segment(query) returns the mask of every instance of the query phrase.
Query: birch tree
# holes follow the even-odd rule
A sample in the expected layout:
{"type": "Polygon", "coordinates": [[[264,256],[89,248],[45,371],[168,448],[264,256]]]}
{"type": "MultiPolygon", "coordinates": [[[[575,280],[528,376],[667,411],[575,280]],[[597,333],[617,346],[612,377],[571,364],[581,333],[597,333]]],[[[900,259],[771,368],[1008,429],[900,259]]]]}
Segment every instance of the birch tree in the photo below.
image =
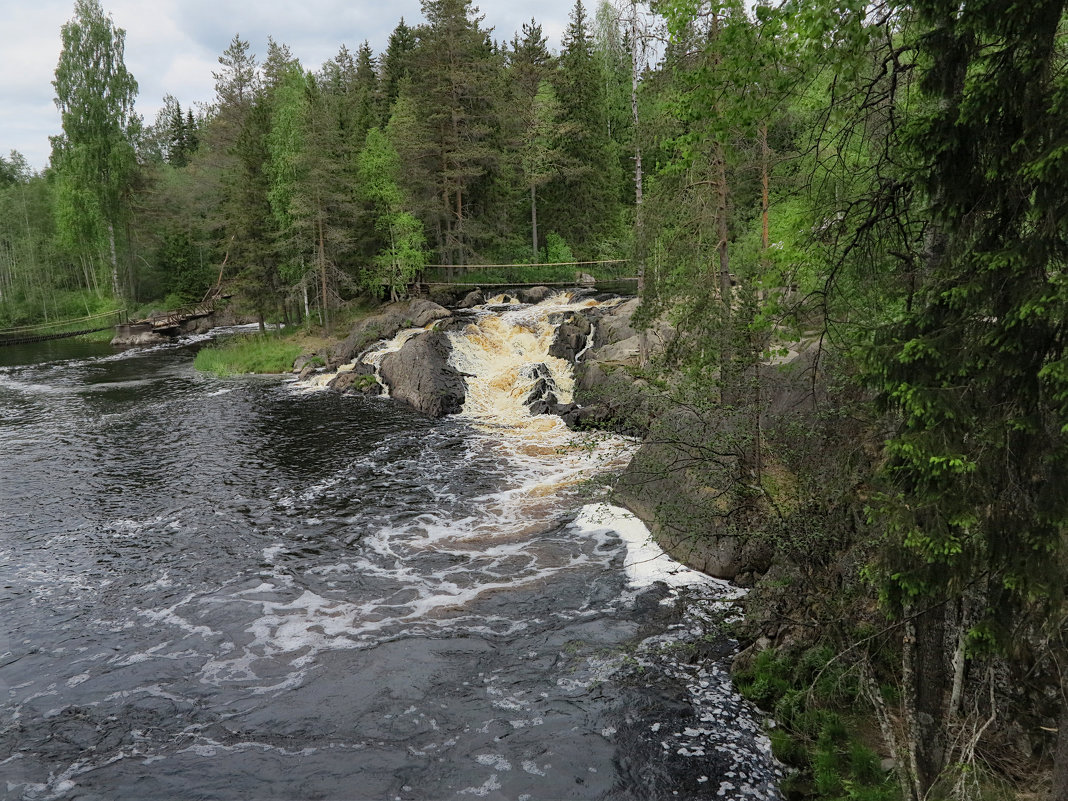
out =
{"type": "Polygon", "coordinates": [[[117,297],[121,293],[117,238],[121,237],[128,212],[127,200],[136,169],[134,143],[140,120],[133,111],[138,85],[124,65],[125,30],[116,27],[110,16],[106,15],[98,0],[76,0],[73,18],[62,27],[62,52],[54,74],[55,102],[61,113],[63,134],[52,138],[52,164],[57,174],[57,219],[61,243],[85,260],[104,249],[110,266],[111,292],[117,297]]]}

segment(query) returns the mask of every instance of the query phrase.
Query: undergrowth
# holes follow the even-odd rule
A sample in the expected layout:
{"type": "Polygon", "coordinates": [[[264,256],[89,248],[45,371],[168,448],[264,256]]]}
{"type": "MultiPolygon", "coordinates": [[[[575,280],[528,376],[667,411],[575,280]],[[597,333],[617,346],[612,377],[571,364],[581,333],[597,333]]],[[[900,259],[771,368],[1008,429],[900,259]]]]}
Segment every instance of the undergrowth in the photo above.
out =
{"type": "Polygon", "coordinates": [[[831,801],[900,801],[899,787],[892,775],[882,769],[880,757],[862,741],[856,725],[857,716],[865,706],[855,672],[834,662],[832,649],[815,646],[794,659],[781,656],[770,650],[758,654],[750,667],[736,673],[735,680],[741,694],[773,717],[776,725],[769,733],[775,757],[791,770],[780,787],[789,801],[816,799],[831,801]]]}

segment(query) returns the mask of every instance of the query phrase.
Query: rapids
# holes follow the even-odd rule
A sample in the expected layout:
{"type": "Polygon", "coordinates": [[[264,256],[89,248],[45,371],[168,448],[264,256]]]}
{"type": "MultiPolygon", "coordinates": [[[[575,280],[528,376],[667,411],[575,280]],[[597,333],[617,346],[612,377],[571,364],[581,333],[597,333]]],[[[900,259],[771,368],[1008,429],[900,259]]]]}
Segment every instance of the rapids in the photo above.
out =
{"type": "MultiPolygon", "coordinates": [[[[627,462],[635,443],[612,436],[575,437],[555,416],[531,417],[524,406],[533,364],[546,364],[562,402],[571,397],[571,368],[547,355],[558,313],[596,301],[558,296],[534,307],[500,303],[475,310],[466,326],[450,331],[455,366],[470,377],[463,413],[435,422],[385,398],[346,397],[275,378],[213,379],[190,366],[199,340],[122,353],[94,346],[6,349],[0,360],[0,799],[349,799],[776,798],[777,769],[754,713],[731,689],[727,669],[735,645],[720,632],[736,590],[674,564],[653,546],[639,520],[602,502],[602,478],[627,462]]],[[[419,331],[408,331],[362,358],[371,362],[419,331]]]]}

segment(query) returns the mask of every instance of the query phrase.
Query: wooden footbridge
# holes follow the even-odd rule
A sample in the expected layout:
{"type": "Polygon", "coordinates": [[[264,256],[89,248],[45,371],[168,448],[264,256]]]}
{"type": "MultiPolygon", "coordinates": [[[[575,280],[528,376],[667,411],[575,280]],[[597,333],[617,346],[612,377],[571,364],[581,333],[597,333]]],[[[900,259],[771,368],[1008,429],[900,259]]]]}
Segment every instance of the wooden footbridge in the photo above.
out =
{"type": "Polygon", "coordinates": [[[628,260],[602,260],[598,261],[587,261],[477,265],[427,265],[417,284],[425,286],[480,287],[589,286],[627,282],[637,282],[639,278],[633,271],[628,260]]]}
{"type": "Polygon", "coordinates": [[[123,334],[152,332],[164,335],[175,335],[185,322],[213,314],[227,297],[219,296],[195,305],[153,314],[146,318],[130,321],[125,309],[73,319],[45,322],[33,325],[0,330],[0,346],[25,344],[69,338],[110,330],[123,334]]]}

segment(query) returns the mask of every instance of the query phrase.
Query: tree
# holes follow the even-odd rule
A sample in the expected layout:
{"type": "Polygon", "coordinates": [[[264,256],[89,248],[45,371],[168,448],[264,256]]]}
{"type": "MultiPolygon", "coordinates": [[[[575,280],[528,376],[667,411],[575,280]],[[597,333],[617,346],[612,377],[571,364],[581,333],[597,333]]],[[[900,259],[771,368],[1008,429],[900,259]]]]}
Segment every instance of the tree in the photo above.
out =
{"type": "Polygon", "coordinates": [[[62,120],[63,134],[52,138],[52,162],[57,174],[59,232],[64,245],[85,257],[105,241],[111,268],[111,291],[116,297],[121,295],[117,237],[121,237],[128,212],[126,201],[136,168],[134,145],[139,122],[133,110],[138,85],[123,63],[125,31],[116,27],[97,0],[76,0],[73,18],[62,27],[62,48],[53,83],[62,120]]]}
{"type": "Polygon", "coordinates": [[[411,58],[417,44],[415,30],[407,25],[402,17],[395,29],[390,35],[385,52],[380,63],[379,85],[381,94],[381,119],[383,124],[387,123],[393,111],[393,106],[399,96],[402,84],[411,78],[411,58]]]}
{"type": "Polygon", "coordinates": [[[551,227],[588,256],[597,256],[600,242],[618,226],[623,183],[616,146],[610,134],[604,72],[601,59],[597,58],[589,36],[587,16],[581,0],[577,0],[564,36],[556,82],[556,91],[570,133],[564,147],[566,158],[577,167],[566,179],[554,185],[548,214],[551,227]]]}
{"type": "Polygon", "coordinates": [[[425,159],[433,163],[433,203],[429,208],[428,227],[435,231],[442,262],[448,264],[464,264],[472,251],[478,230],[477,207],[479,183],[497,165],[498,153],[491,142],[491,134],[497,127],[494,90],[499,66],[486,32],[480,28],[481,17],[475,17],[470,0],[423,0],[422,8],[428,24],[419,31],[419,45],[412,55],[412,97],[425,118],[425,130],[431,135],[420,146],[425,159]]]}
{"type": "Polygon", "coordinates": [[[561,144],[566,136],[566,129],[562,123],[562,111],[551,85],[546,81],[542,81],[537,92],[531,101],[529,111],[524,115],[526,122],[526,136],[521,153],[522,172],[530,194],[533,261],[538,261],[539,244],[537,206],[537,190],[562,173],[565,159],[561,144]]]}
{"type": "Polygon", "coordinates": [[[421,223],[410,213],[404,209],[404,198],[398,182],[400,167],[400,157],[385,135],[378,128],[371,128],[358,160],[358,184],[360,197],[368,207],[374,220],[374,226],[381,239],[381,248],[374,258],[376,270],[367,277],[366,283],[373,293],[380,295],[387,290],[394,302],[426,265],[426,241],[421,223]]]}
{"type": "MultiPolygon", "coordinates": [[[[947,620],[968,632],[972,650],[988,647],[1010,652],[1027,637],[1043,636],[1063,667],[1066,618],[1064,574],[1068,552],[1068,497],[1060,477],[1068,464],[1068,301],[1063,278],[1068,261],[1068,201],[1063,190],[1068,173],[1068,152],[1062,142],[1068,123],[1063,72],[1068,61],[1059,40],[1067,24],[1065,0],[1037,0],[1009,15],[981,1],[950,4],[926,0],[910,4],[918,14],[918,57],[926,99],[910,136],[916,166],[911,181],[926,202],[929,225],[922,249],[923,279],[911,304],[881,332],[872,356],[872,380],[887,407],[900,414],[901,426],[886,446],[886,512],[891,522],[883,567],[888,598],[906,623],[903,682],[908,716],[914,796],[925,798],[952,757],[947,732],[958,703],[947,620]],[[965,600],[977,608],[962,620],[965,600]]],[[[1068,794],[1068,681],[1061,667],[1059,751],[1052,799],[1068,794]]]]}

